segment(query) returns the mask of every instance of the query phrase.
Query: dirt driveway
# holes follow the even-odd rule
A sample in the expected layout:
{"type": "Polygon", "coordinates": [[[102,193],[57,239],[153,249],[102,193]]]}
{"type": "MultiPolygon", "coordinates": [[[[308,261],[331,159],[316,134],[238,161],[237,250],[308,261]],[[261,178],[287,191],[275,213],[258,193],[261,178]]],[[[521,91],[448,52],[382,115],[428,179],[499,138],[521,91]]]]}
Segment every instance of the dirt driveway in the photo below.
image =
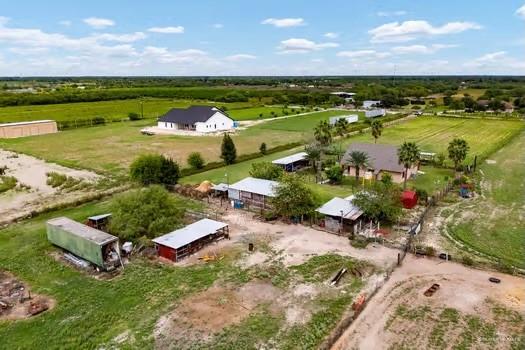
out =
{"type": "Polygon", "coordinates": [[[390,278],[334,346],[332,350],[353,349],[385,349],[402,347],[410,343],[410,348],[428,348],[440,343],[439,335],[446,334],[443,348],[448,348],[466,341],[473,341],[472,348],[510,348],[510,343],[522,333],[525,322],[521,315],[525,315],[525,279],[497,273],[471,269],[458,264],[431,259],[419,258],[409,255],[400,268],[396,269],[390,278]],[[440,288],[433,296],[427,297],[422,294],[434,283],[440,284],[440,288]],[[500,285],[488,282],[489,277],[496,277],[502,280],[500,285]],[[477,324],[484,333],[477,334],[475,329],[469,329],[477,324]],[[452,315],[450,324],[446,323],[447,317],[452,315]]]}

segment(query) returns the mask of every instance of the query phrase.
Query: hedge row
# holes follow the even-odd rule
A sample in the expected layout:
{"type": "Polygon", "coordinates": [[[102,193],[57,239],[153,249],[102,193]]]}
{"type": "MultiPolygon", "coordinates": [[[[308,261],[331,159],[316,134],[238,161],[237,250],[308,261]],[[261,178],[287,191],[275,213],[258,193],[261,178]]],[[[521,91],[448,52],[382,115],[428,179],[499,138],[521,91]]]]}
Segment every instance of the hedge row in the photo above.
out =
{"type": "MultiPolygon", "coordinates": [[[[200,169],[190,168],[185,168],[181,170],[181,177],[189,176],[192,175],[219,168],[226,166],[225,161],[219,161],[215,162],[211,162],[207,163],[204,167],[200,169]]],[[[265,155],[267,155],[282,151],[291,149],[302,145],[302,142],[294,142],[281,145],[268,149],[265,155]]],[[[236,163],[238,163],[259,158],[265,156],[259,152],[255,152],[241,155],[236,158],[236,163]]]]}

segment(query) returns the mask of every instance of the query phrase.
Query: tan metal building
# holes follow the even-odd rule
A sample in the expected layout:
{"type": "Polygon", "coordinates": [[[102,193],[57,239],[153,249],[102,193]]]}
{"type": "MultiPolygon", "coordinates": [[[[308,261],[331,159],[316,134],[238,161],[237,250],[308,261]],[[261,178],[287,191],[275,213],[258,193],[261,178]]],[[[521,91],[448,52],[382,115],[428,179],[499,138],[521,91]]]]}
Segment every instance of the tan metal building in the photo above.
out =
{"type": "Polygon", "coordinates": [[[56,133],[58,130],[56,121],[51,120],[41,120],[37,121],[20,122],[0,124],[0,138],[14,138],[31,136],[47,134],[52,133],[56,133]]]}

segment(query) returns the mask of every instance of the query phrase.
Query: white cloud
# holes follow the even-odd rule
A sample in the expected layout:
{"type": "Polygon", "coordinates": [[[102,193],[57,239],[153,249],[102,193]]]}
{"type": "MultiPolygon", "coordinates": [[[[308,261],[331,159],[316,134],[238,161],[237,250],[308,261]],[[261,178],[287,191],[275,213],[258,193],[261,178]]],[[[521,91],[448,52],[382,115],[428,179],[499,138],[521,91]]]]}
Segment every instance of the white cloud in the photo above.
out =
{"type": "Polygon", "coordinates": [[[372,35],[371,41],[376,43],[387,42],[404,42],[413,40],[421,36],[442,35],[458,33],[468,30],[475,30],[483,28],[480,25],[472,22],[451,22],[447,23],[442,26],[435,27],[423,20],[413,20],[409,21],[388,23],[375,28],[369,31],[369,34],[372,35]]]}
{"type": "Polygon", "coordinates": [[[21,55],[39,55],[43,53],[45,53],[49,51],[49,49],[44,47],[32,47],[26,48],[28,47],[12,47],[8,48],[9,53],[10,52],[21,55]]]}
{"type": "Polygon", "coordinates": [[[0,26],[2,26],[6,24],[10,21],[10,18],[2,16],[0,16],[0,26]]]}
{"type": "Polygon", "coordinates": [[[111,34],[107,33],[99,34],[90,37],[96,40],[121,42],[128,43],[133,42],[144,39],[148,36],[142,32],[134,32],[136,33],[126,34],[111,34]]]}
{"type": "Polygon", "coordinates": [[[397,10],[399,11],[381,11],[377,12],[377,16],[382,17],[383,17],[402,16],[407,14],[407,12],[402,10],[397,10]]]}
{"type": "Polygon", "coordinates": [[[339,34],[337,33],[332,32],[328,32],[324,34],[324,37],[331,39],[335,39],[339,37],[339,34]]]}
{"type": "Polygon", "coordinates": [[[451,48],[457,47],[459,45],[439,44],[434,44],[429,46],[421,45],[398,46],[392,48],[391,52],[398,54],[431,54],[436,52],[442,49],[451,48]]]}
{"type": "Polygon", "coordinates": [[[331,42],[321,43],[316,43],[312,41],[306,39],[300,38],[291,38],[280,42],[282,43],[278,47],[280,53],[304,53],[321,50],[327,48],[334,48],[339,46],[339,44],[331,42]]]}
{"type": "Polygon", "coordinates": [[[96,29],[101,29],[115,25],[115,22],[112,20],[103,18],[91,17],[90,17],[85,19],[84,18],[83,22],[92,27],[96,29]]]}
{"type": "Polygon", "coordinates": [[[72,25],[72,21],[68,20],[62,20],[58,22],[60,25],[68,27],[72,25]]]}
{"type": "Polygon", "coordinates": [[[279,28],[284,27],[293,27],[302,26],[306,24],[303,18],[285,18],[279,19],[273,18],[269,18],[262,21],[261,24],[267,24],[272,25],[279,28]]]}
{"type": "Polygon", "coordinates": [[[159,33],[166,34],[180,34],[184,33],[184,29],[185,30],[183,26],[178,26],[172,27],[174,26],[170,26],[166,27],[153,27],[148,29],[149,32],[159,33]]]}
{"type": "Polygon", "coordinates": [[[477,58],[475,61],[478,62],[495,62],[500,59],[504,57],[506,54],[506,52],[504,51],[497,51],[499,52],[494,52],[486,54],[477,58]]]}
{"type": "Polygon", "coordinates": [[[525,3],[524,5],[517,9],[516,11],[516,15],[520,16],[521,18],[525,19],[525,3]]]}
{"type": "Polygon", "coordinates": [[[213,28],[217,29],[221,29],[225,26],[224,25],[220,23],[216,23],[212,25],[213,28]]]}
{"type": "Polygon", "coordinates": [[[208,53],[204,51],[196,49],[189,49],[177,51],[171,51],[164,47],[146,46],[140,57],[145,57],[148,59],[152,59],[158,61],[162,63],[189,63],[196,62],[208,56],[208,53]]]}
{"type": "Polygon", "coordinates": [[[375,59],[380,58],[384,58],[390,56],[391,54],[387,52],[379,52],[375,50],[367,49],[364,50],[346,51],[337,52],[337,56],[340,57],[348,58],[352,59],[363,58],[373,58],[375,59]]]}
{"type": "Polygon", "coordinates": [[[251,60],[256,59],[256,56],[248,54],[234,54],[236,55],[231,55],[226,57],[225,60],[234,62],[246,60],[251,60]]]}

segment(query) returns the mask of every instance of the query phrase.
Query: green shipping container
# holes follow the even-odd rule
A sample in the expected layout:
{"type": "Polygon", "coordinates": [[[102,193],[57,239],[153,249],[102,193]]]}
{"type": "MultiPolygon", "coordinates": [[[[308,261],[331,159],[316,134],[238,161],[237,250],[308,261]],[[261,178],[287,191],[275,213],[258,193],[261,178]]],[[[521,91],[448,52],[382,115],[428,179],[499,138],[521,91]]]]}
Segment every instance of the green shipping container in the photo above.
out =
{"type": "Polygon", "coordinates": [[[104,269],[108,267],[106,262],[109,251],[113,250],[118,252],[118,238],[112,235],[85,225],[65,217],[61,217],[52,219],[47,222],[47,237],[50,242],[104,269]]]}

